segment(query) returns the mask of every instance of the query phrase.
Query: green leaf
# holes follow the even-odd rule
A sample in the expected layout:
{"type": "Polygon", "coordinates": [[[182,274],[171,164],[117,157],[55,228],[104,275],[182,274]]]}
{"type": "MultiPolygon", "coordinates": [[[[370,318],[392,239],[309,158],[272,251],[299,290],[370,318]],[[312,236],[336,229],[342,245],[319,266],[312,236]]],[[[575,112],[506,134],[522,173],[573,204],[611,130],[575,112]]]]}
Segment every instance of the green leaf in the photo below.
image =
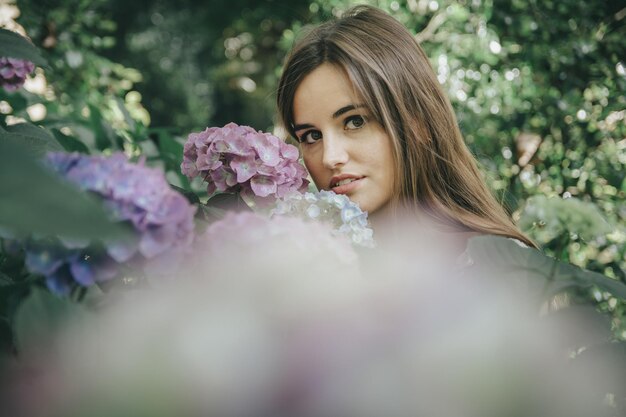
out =
{"type": "Polygon", "coordinates": [[[250,207],[244,201],[240,194],[236,193],[216,193],[208,200],[206,204],[207,206],[227,211],[231,210],[238,211],[251,211],[250,207]]]}
{"type": "Polygon", "coordinates": [[[8,92],[1,88],[0,89],[0,101],[5,101],[9,103],[12,109],[11,114],[16,115],[24,112],[28,106],[32,104],[26,97],[31,94],[27,92],[22,88],[15,92],[8,92]]]}
{"type": "Polygon", "coordinates": [[[540,252],[534,249],[522,247],[512,239],[498,236],[478,236],[469,240],[468,245],[468,253],[471,259],[491,268],[503,269],[508,272],[529,273],[538,274],[544,278],[548,277],[551,265],[553,265],[554,260],[544,255],[540,252]]]}
{"type": "Polygon", "coordinates": [[[626,301],[626,285],[619,281],[608,277],[600,273],[584,269],[568,263],[559,261],[556,266],[554,279],[556,284],[561,282],[571,284],[571,286],[585,289],[596,286],[605,291],[609,292],[613,295],[626,301]]]}
{"type": "Polygon", "coordinates": [[[8,286],[13,284],[13,280],[9,276],[4,273],[0,271],[0,287],[8,286]]]}
{"type": "Polygon", "coordinates": [[[177,186],[170,184],[170,187],[176,191],[181,194],[192,204],[200,204],[200,200],[199,198],[194,192],[186,190],[177,186]]]}
{"type": "Polygon", "coordinates": [[[548,298],[550,298],[571,290],[580,289],[582,284],[578,281],[573,279],[562,279],[558,281],[552,281],[546,286],[544,294],[548,298]]]}
{"type": "Polygon", "coordinates": [[[155,142],[159,151],[159,158],[165,162],[167,170],[171,170],[179,174],[181,161],[183,160],[183,150],[184,146],[170,133],[170,129],[164,128],[150,128],[148,134],[154,137],[156,134],[156,138],[155,142]]]}
{"type": "Polygon", "coordinates": [[[171,155],[177,159],[178,161],[182,161],[183,152],[184,146],[179,142],[165,129],[160,129],[158,132],[158,146],[162,153],[166,153],[171,155]]]}
{"type": "Polygon", "coordinates": [[[14,32],[0,28],[0,46],[1,56],[23,59],[30,61],[39,66],[46,66],[47,64],[46,60],[42,57],[37,47],[34,46],[29,40],[14,32]]]}
{"type": "MultiPolygon", "coordinates": [[[[4,354],[10,354],[13,349],[13,339],[12,330],[10,324],[6,318],[0,316],[0,355],[4,354]]],[[[0,370],[2,365],[0,356],[0,370]]]]}
{"type": "Polygon", "coordinates": [[[28,296],[17,308],[13,321],[14,336],[17,348],[20,352],[31,351],[48,347],[50,343],[54,341],[59,331],[68,319],[80,316],[86,313],[83,307],[66,299],[60,298],[43,289],[35,287],[28,296]]]}
{"type": "Polygon", "coordinates": [[[32,154],[40,158],[50,151],[63,151],[64,149],[60,143],[56,140],[54,136],[44,129],[29,123],[22,123],[9,126],[5,130],[0,127],[0,140],[6,140],[15,141],[26,146],[32,154]]]}
{"type": "Polygon", "coordinates": [[[605,276],[599,273],[578,268],[579,269],[575,272],[575,276],[579,283],[589,286],[595,285],[601,289],[609,292],[614,296],[621,298],[622,300],[626,300],[626,285],[618,281],[605,276]]]}
{"type": "Polygon", "coordinates": [[[56,139],[66,151],[71,152],[78,152],[88,154],[89,150],[87,146],[81,141],[72,136],[66,135],[57,129],[53,129],[52,131],[56,139]]]}
{"type": "Polygon", "coordinates": [[[91,104],[88,104],[89,112],[89,122],[88,129],[95,135],[96,147],[101,150],[112,148],[113,149],[120,149],[116,141],[114,132],[106,122],[100,110],[95,106],[91,104]]]}
{"type": "Polygon", "coordinates": [[[81,238],[107,238],[112,239],[121,238],[126,234],[121,226],[110,221],[104,209],[93,197],[62,180],[39,164],[27,150],[12,141],[0,140],[0,213],[0,224],[11,231],[21,233],[37,233],[47,235],[58,235],[81,238]]]}
{"type": "Polygon", "coordinates": [[[626,300],[626,285],[616,280],[607,277],[599,273],[583,269],[571,264],[553,259],[534,249],[519,247],[512,239],[490,236],[481,236],[470,239],[468,246],[468,252],[471,258],[486,268],[510,275],[524,276],[524,270],[527,278],[534,279],[538,282],[543,281],[546,285],[546,295],[554,295],[561,290],[576,288],[585,289],[596,286],[616,296],[626,300]]]}
{"type": "Polygon", "coordinates": [[[121,98],[116,96],[114,98],[117,105],[124,118],[124,119],[127,124],[130,131],[135,131],[136,129],[136,123],[135,121],[130,114],[127,108],[125,103],[121,98]]]}

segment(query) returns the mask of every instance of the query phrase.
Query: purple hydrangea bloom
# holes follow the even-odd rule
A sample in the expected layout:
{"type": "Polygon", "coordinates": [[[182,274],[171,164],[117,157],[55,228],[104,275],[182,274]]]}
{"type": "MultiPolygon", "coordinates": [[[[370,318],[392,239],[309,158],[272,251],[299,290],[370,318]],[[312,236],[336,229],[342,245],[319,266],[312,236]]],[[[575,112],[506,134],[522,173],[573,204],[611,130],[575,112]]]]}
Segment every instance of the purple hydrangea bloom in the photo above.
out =
{"type": "Polygon", "coordinates": [[[0,57],[0,84],[5,90],[10,92],[15,91],[23,85],[28,75],[35,70],[35,64],[29,61],[15,58],[5,57],[0,57]]]}
{"type": "Polygon", "coordinates": [[[88,243],[62,239],[55,245],[38,243],[27,246],[26,266],[33,272],[44,275],[51,290],[58,293],[67,293],[75,283],[86,286],[113,278],[120,273],[120,264],[125,263],[153,271],[152,263],[159,263],[158,270],[164,267],[158,258],[167,259],[170,268],[175,267],[176,261],[190,248],[194,238],[194,220],[195,208],[181,195],[170,188],[162,171],[144,166],[142,162],[135,164],[129,162],[125,155],[120,153],[109,156],[91,156],[74,153],[49,153],[45,161],[53,170],[82,189],[90,192],[101,198],[115,220],[130,224],[135,233],[131,239],[121,242],[102,242],[98,250],[88,243]]]}
{"type": "Polygon", "coordinates": [[[181,166],[182,173],[190,178],[199,176],[207,182],[207,190],[210,195],[216,192],[239,192],[244,196],[260,202],[266,199],[282,198],[292,191],[305,191],[308,185],[306,169],[298,162],[299,153],[297,148],[268,133],[257,131],[250,127],[230,123],[222,128],[211,127],[202,132],[191,133],[184,147],[184,157],[181,166]]]}

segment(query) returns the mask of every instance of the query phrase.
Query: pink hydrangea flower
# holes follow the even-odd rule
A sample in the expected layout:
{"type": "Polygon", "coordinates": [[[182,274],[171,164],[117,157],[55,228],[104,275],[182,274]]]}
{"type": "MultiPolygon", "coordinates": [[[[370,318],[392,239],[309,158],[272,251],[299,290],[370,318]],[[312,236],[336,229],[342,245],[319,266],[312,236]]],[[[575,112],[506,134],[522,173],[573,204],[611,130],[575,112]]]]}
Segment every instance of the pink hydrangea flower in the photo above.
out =
{"type": "Polygon", "coordinates": [[[6,91],[13,92],[20,88],[25,82],[27,75],[34,71],[35,65],[29,61],[15,58],[5,57],[0,57],[0,84],[6,91]]]}
{"type": "Polygon", "coordinates": [[[271,263],[279,264],[286,258],[297,258],[301,266],[307,262],[316,263],[323,258],[325,264],[354,265],[357,259],[356,253],[350,244],[350,240],[345,235],[334,233],[331,225],[320,222],[308,222],[298,217],[276,216],[269,218],[253,212],[228,212],[224,218],[211,224],[203,234],[198,237],[195,243],[197,252],[204,260],[208,256],[212,256],[215,262],[230,264],[232,260],[240,259],[242,253],[249,254],[248,261],[254,256],[271,263]]]}
{"type": "Polygon", "coordinates": [[[297,148],[268,133],[257,131],[250,127],[230,123],[221,128],[211,127],[202,132],[190,133],[184,147],[183,161],[181,165],[181,172],[191,179],[199,176],[207,182],[207,192],[211,194],[218,192],[237,192],[261,202],[265,198],[282,198],[292,191],[306,191],[308,184],[306,169],[298,162],[299,153],[297,148]]]}

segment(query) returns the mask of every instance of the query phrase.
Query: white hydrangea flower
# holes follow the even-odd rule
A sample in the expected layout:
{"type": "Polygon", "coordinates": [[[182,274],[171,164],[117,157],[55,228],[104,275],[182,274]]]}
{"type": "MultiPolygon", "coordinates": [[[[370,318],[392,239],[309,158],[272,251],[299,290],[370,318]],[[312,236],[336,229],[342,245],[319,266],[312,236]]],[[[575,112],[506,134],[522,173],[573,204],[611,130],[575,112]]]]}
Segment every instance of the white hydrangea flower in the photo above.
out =
{"type": "Polygon", "coordinates": [[[331,191],[323,190],[317,193],[308,192],[304,193],[293,192],[286,195],[283,199],[279,199],[270,213],[271,216],[279,215],[299,217],[308,220],[320,221],[331,225],[335,234],[345,236],[354,244],[370,248],[375,246],[373,238],[373,230],[369,226],[366,212],[362,211],[357,204],[351,201],[347,196],[337,194],[331,191]]]}

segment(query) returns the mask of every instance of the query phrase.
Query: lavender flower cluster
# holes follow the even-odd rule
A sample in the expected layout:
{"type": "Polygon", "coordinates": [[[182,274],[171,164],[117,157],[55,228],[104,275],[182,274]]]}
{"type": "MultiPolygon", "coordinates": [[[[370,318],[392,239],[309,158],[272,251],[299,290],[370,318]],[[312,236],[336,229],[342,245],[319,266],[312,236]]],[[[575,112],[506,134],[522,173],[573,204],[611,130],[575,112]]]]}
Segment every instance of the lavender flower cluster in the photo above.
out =
{"type": "Polygon", "coordinates": [[[28,74],[34,71],[35,65],[29,61],[15,58],[5,57],[0,57],[0,85],[7,91],[12,92],[17,90],[23,85],[28,74]]]}
{"type": "Polygon", "coordinates": [[[305,191],[308,185],[306,169],[298,162],[299,153],[297,148],[268,133],[257,131],[250,127],[230,123],[222,128],[212,127],[200,132],[190,134],[184,146],[184,157],[181,166],[182,173],[191,179],[199,176],[207,182],[207,192],[211,195],[217,191],[239,193],[244,197],[261,202],[283,197],[292,191],[305,191]]]}
{"type": "Polygon", "coordinates": [[[276,202],[276,206],[271,211],[271,216],[278,215],[298,216],[302,218],[317,220],[332,225],[335,234],[343,235],[349,238],[354,244],[366,247],[374,247],[373,230],[368,226],[367,213],[362,211],[357,204],[351,201],[347,196],[338,194],[331,191],[322,190],[315,194],[308,192],[303,194],[299,193],[291,193],[276,202]]]}
{"type": "Polygon", "coordinates": [[[170,188],[162,171],[139,164],[130,163],[124,154],[115,154],[109,157],[62,153],[49,153],[45,162],[62,177],[101,198],[114,220],[130,224],[135,236],[129,241],[103,242],[98,246],[94,242],[76,241],[60,238],[61,245],[38,242],[27,247],[26,264],[31,272],[43,274],[50,289],[56,293],[67,294],[75,283],[86,286],[113,278],[120,273],[121,263],[142,268],[148,272],[175,268],[177,262],[190,248],[194,238],[194,220],[195,208],[181,195],[170,188]]]}

